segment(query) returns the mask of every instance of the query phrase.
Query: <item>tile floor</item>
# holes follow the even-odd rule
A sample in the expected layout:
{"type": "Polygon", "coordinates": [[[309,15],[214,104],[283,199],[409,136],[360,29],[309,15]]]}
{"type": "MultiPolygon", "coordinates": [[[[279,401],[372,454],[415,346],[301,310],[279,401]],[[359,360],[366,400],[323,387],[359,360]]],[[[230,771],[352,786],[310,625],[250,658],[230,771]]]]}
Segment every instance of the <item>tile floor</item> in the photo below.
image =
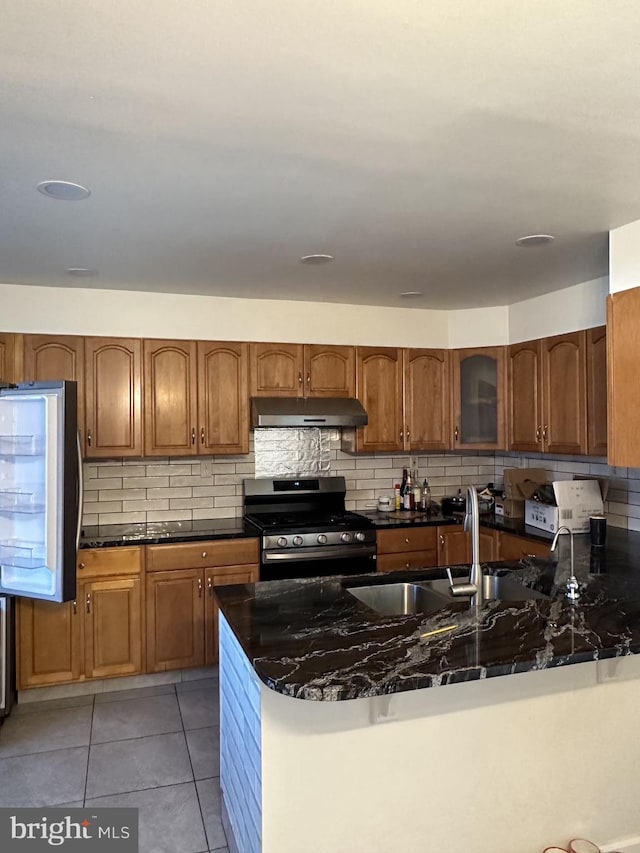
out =
{"type": "Polygon", "coordinates": [[[219,779],[219,701],[217,677],[207,679],[17,705],[0,730],[0,807],[54,806],[123,806],[139,808],[140,853],[227,853],[227,843],[222,825],[219,779]]]}

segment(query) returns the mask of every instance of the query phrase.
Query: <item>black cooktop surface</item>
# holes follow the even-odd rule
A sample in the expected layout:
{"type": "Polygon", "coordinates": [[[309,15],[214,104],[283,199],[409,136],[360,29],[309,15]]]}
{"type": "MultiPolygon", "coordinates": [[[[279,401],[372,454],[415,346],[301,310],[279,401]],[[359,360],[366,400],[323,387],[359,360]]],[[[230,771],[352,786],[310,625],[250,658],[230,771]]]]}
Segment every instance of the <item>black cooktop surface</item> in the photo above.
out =
{"type": "Polygon", "coordinates": [[[245,514],[244,518],[262,531],[292,531],[301,533],[328,530],[351,530],[368,528],[374,525],[372,520],[356,513],[347,511],[341,512],[321,513],[317,512],[282,512],[251,514],[245,514]]]}

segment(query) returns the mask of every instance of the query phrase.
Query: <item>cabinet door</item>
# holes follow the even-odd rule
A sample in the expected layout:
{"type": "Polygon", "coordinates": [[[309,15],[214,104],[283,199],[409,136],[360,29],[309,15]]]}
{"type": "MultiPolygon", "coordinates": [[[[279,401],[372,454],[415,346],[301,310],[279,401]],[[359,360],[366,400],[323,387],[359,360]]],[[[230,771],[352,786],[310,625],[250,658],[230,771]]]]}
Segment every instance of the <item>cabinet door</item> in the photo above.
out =
{"type": "Polygon", "coordinates": [[[80,679],[82,670],[80,648],[81,636],[80,625],[81,615],[75,601],[62,604],[36,600],[19,599],[17,610],[17,655],[18,673],[17,680],[19,689],[74,681],[80,679]]]}
{"type": "Polygon", "coordinates": [[[85,676],[90,677],[99,677],[136,674],[142,672],[142,625],[141,582],[139,578],[119,578],[115,580],[87,582],[82,585],[82,598],[84,609],[84,638],[85,676]]]}
{"type": "Polygon", "coordinates": [[[454,448],[497,449],[504,447],[505,374],[505,348],[499,347],[456,350],[452,352],[453,376],[454,448]]]}
{"type": "Polygon", "coordinates": [[[251,343],[250,348],[250,386],[251,396],[303,396],[303,346],[298,344],[258,343],[251,343]]]}
{"type": "Polygon", "coordinates": [[[154,672],[204,665],[204,595],[203,572],[200,568],[191,570],[159,572],[147,575],[146,600],[147,671],[154,672]]]}
{"type": "Polygon", "coordinates": [[[405,448],[412,451],[443,451],[451,448],[449,369],[449,356],[447,350],[409,349],[404,351],[405,433],[405,448]]]}
{"type": "Polygon", "coordinates": [[[640,286],[626,291],[617,292],[607,298],[607,356],[608,378],[608,461],[610,465],[619,466],[640,467],[640,443],[638,439],[638,420],[640,413],[640,383],[638,379],[638,366],[640,362],[640,286]]]}
{"type": "Polygon", "coordinates": [[[18,375],[18,366],[17,362],[18,356],[18,336],[10,333],[0,333],[0,382],[16,382],[21,380],[22,376],[18,375]]]}
{"type": "Polygon", "coordinates": [[[584,331],[542,339],[543,413],[543,441],[546,452],[577,455],[587,453],[586,404],[586,335],[584,331]]]}
{"type": "Polygon", "coordinates": [[[481,563],[490,562],[498,560],[498,548],[496,531],[480,529],[479,541],[480,559],[481,563]]]}
{"type": "Polygon", "coordinates": [[[217,662],[218,658],[218,607],[215,600],[214,593],[215,586],[239,584],[251,584],[259,581],[259,565],[244,565],[219,567],[205,571],[205,577],[207,590],[205,623],[206,627],[205,634],[205,665],[211,665],[217,662]]]}
{"type": "Polygon", "coordinates": [[[248,344],[242,343],[198,342],[197,348],[198,370],[198,419],[197,452],[205,454],[245,454],[249,452],[248,375],[248,344]]]}
{"type": "Polygon", "coordinates": [[[402,451],[404,447],[403,402],[403,371],[402,350],[390,348],[357,347],[357,396],[368,414],[368,425],[357,430],[357,451],[402,451]]]}
{"type": "Polygon", "coordinates": [[[499,542],[498,559],[503,560],[520,560],[525,557],[529,556],[542,557],[549,557],[550,553],[550,543],[540,542],[500,531],[499,536],[499,542]]]}
{"type": "Polygon", "coordinates": [[[72,380],[77,381],[77,403],[78,425],[84,444],[84,396],[85,382],[84,373],[85,369],[84,338],[75,336],[25,335],[23,347],[23,377],[25,381],[72,380]]]}
{"type": "Polygon", "coordinates": [[[606,326],[602,326],[587,330],[587,413],[588,435],[588,454],[595,456],[607,456],[607,365],[606,342],[606,326]]]}
{"type": "Polygon", "coordinates": [[[197,452],[196,436],[197,410],[197,350],[195,341],[178,341],[144,340],[144,391],[145,407],[144,430],[144,455],[160,455],[164,456],[191,455],[197,452]]]}
{"type": "Polygon", "coordinates": [[[470,535],[465,532],[462,526],[442,527],[438,528],[438,566],[450,566],[470,563],[471,557],[471,546],[470,535]]]}
{"type": "Polygon", "coordinates": [[[512,345],[508,348],[507,363],[508,407],[508,449],[513,451],[534,452],[542,452],[542,426],[541,341],[535,340],[512,345]]]}
{"type": "Polygon", "coordinates": [[[355,347],[343,346],[304,345],[304,395],[314,397],[355,397],[355,347]]]}
{"type": "Polygon", "coordinates": [[[401,552],[394,554],[382,554],[377,557],[377,571],[381,573],[406,570],[417,570],[425,568],[434,567],[438,565],[437,550],[413,552],[401,552]]]}
{"type": "Polygon", "coordinates": [[[85,417],[86,429],[85,450],[87,457],[101,458],[142,456],[141,389],[141,341],[134,339],[102,338],[85,338],[85,417]]]}

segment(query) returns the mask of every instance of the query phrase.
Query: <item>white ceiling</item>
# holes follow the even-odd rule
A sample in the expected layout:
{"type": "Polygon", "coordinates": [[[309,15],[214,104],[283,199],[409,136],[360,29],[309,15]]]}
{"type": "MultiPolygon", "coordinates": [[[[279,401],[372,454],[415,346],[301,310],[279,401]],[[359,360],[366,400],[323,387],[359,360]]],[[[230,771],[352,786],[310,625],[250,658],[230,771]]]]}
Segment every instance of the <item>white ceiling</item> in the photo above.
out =
{"type": "Polygon", "coordinates": [[[0,282],[432,308],[471,307],[510,303],[607,274],[607,230],[640,218],[640,3],[621,0],[288,0],[3,0],[0,31],[0,282]],[[36,192],[35,184],[46,179],[70,180],[90,187],[92,196],[84,202],[57,202],[36,192]],[[517,236],[540,232],[555,234],[555,244],[534,250],[514,247],[517,236]],[[331,252],[336,262],[318,267],[304,266],[297,258],[311,252],[331,252]],[[67,267],[98,268],[97,278],[73,279],[64,274],[67,267]],[[401,291],[423,291],[423,298],[401,299],[401,291]]]}

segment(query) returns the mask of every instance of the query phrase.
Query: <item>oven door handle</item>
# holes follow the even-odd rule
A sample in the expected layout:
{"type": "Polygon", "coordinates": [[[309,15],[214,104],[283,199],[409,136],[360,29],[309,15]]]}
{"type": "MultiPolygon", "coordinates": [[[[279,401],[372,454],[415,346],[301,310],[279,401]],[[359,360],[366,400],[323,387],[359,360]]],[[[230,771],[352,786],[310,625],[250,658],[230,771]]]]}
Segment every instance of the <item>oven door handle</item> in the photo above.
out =
{"type": "Polygon", "coordinates": [[[298,562],[321,559],[329,560],[336,559],[342,559],[350,557],[376,557],[376,550],[375,546],[329,546],[331,547],[308,548],[297,550],[293,550],[274,552],[263,552],[262,557],[262,563],[281,561],[285,561],[298,562]]]}

